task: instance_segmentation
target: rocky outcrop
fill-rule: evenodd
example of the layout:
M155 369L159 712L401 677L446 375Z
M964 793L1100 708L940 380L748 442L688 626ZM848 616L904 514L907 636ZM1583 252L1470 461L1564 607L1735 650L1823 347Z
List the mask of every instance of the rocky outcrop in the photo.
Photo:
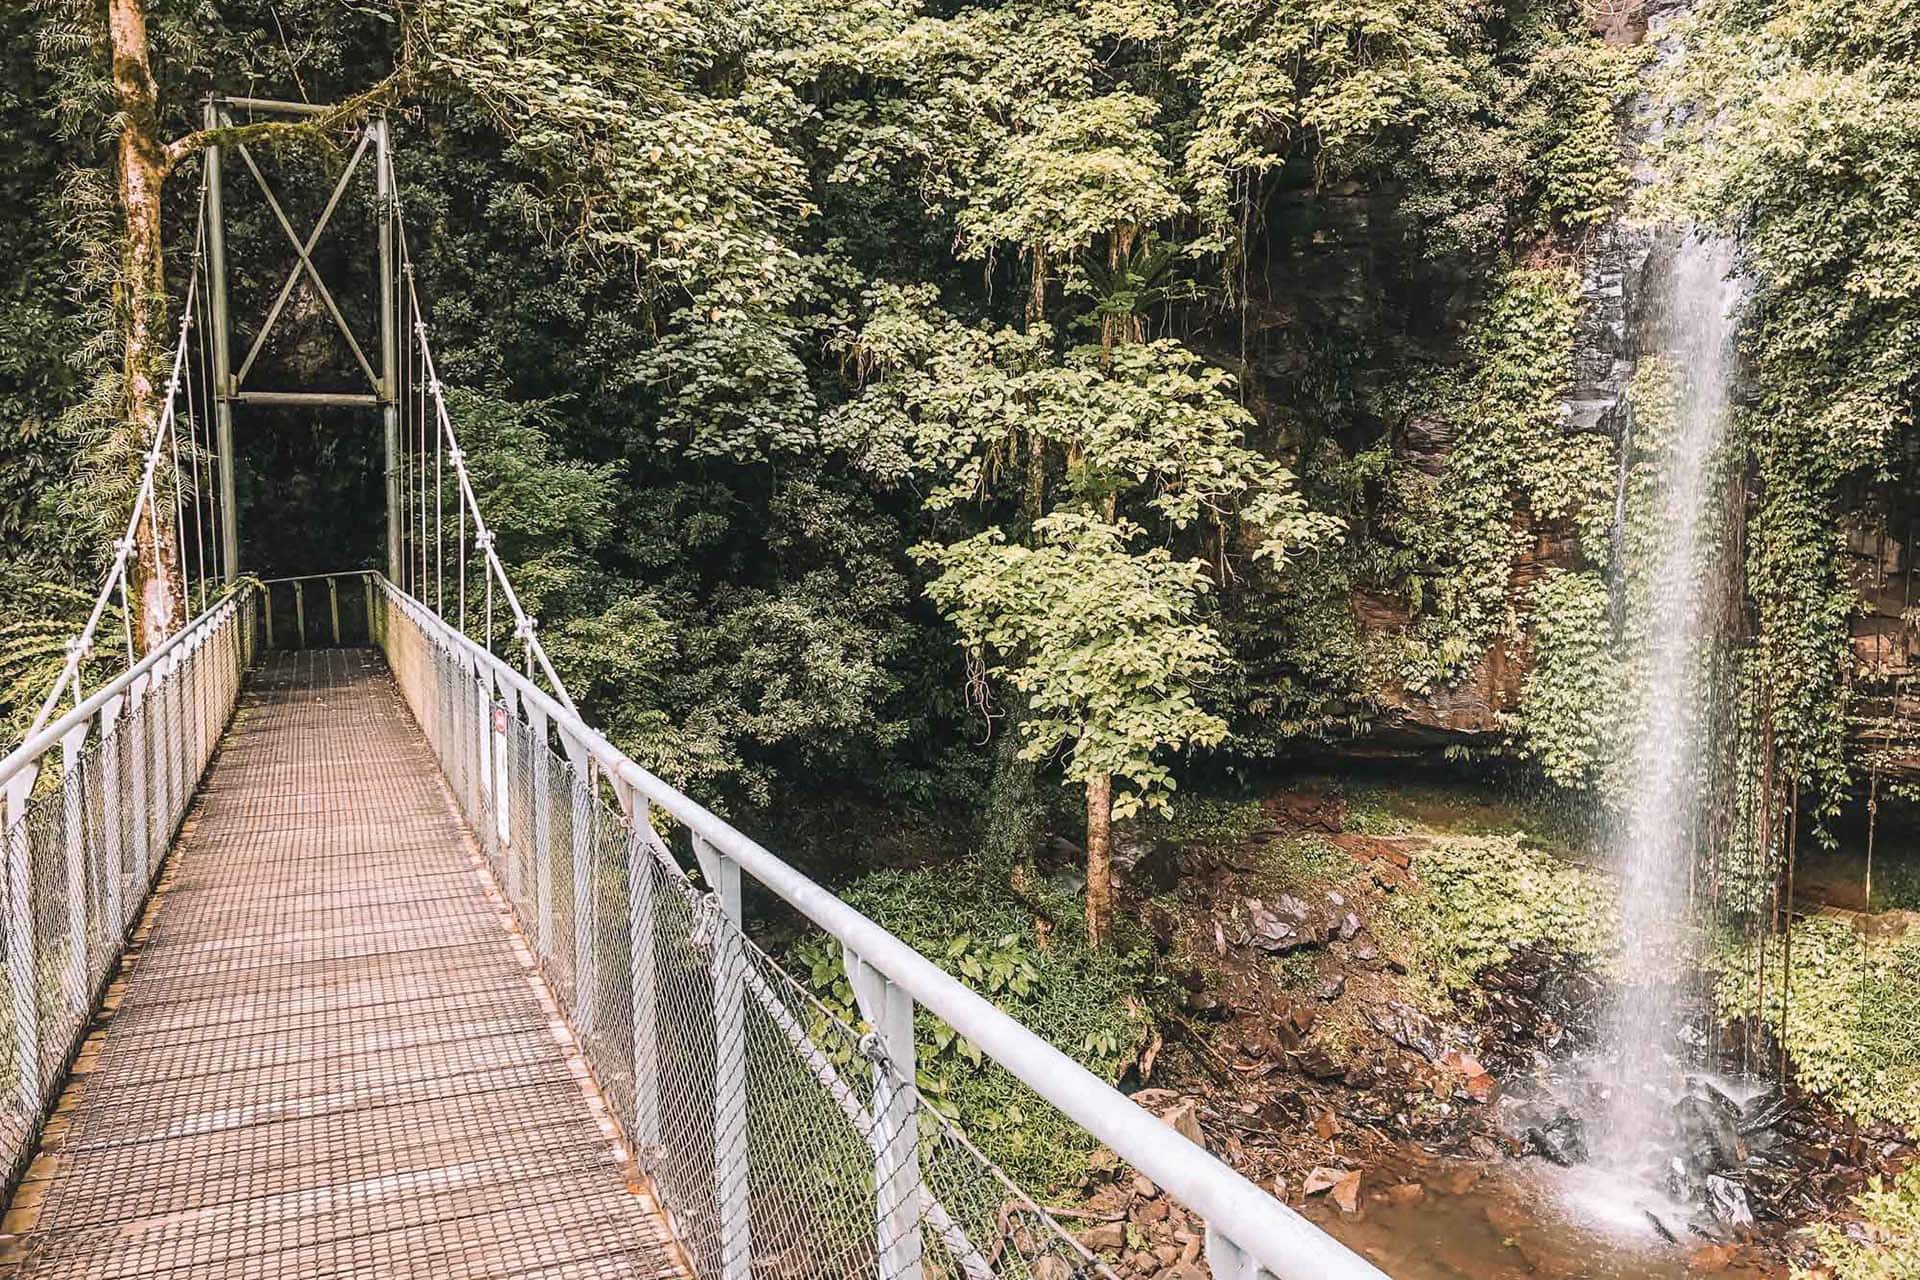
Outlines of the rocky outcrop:
M1597 232L1581 251L1581 302L1571 357L1571 378L1562 402L1563 428L1568 435L1600 433L1628 448L1632 432L1628 395L1641 354L1636 337L1657 237L1653 229L1623 218ZM1493 743L1505 735L1508 715L1518 706L1530 661L1526 647L1502 636L1449 686L1414 692L1390 683L1376 693L1382 711L1372 740L1384 746L1415 748ZM1548 570L1575 564L1572 530L1552 525L1530 523L1523 529L1528 545L1514 564L1507 597L1518 602ZM1628 43L1655 38L1690 1L1617 0L1594 10L1595 27L1610 41ZM1443 419L1415 417L1406 423L1400 445L1401 457L1428 476L1441 477L1457 440L1457 427ZM1405 606L1377 594L1355 593L1354 609L1362 630L1381 635L1407 624ZM1620 143L1628 154L1638 154L1656 126L1644 97L1627 110Z

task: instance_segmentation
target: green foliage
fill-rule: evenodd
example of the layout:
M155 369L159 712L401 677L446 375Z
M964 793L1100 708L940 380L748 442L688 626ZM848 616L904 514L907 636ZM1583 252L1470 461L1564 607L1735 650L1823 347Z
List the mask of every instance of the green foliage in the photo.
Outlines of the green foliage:
M1889 861L1883 856L1873 867L1872 901L1867 905L1870 912L1896 910L1920 911L1920 861Z
M1862 1239L1829 1222L1815 1225L1811 1236L1825 1266L1818 1272L1796 1268L1794 1280L1811 1280L1817 1274L1836 1280L1905 1280L1920 1273L1920 1164L1903 1170L1888 1186L1876 1178L1853 1203L1863 1225Z
M1651 49L1624 47L1555 34L1546 36L1516 90L1512 110L1514 128L1523 139L1540 186L1536 216L1545 224L1577 232L1593 230L1617 214L1628 192L1629 178L1621 143L1622 106L1639 87L1638 74Z
M1606 586L1596 571L1550 572L1534 589L1530 612L1533 631L1534 664L1525 681L1519 713L1523 740L1547 777L1568 788L1586 788L1598 782L1620 751L1630 680L1617 648L1609 614L1610 597Z
M982 184L958 219L962 255L979 256L999 245L1010 245L1054 259L1070 257L1120 229L1153 225L1182 211L1161 141L1151 126L1158 109L1152 100L1123 91L1082 101L1043 105L1019 113L1021 125L998 153Z
M1355 878L1358 871L1353 856L1323 837L1316 835L1295 835L1272 842L1262 853L1257 874L1258 881L1277 890L1297 890L1303 887L1332 888Z
M1042 758L1066 749L1065 776L1075 781L1116 775L1132 786L1114 798L1115 817L1162 804L1176 781L1162 758L1165 750L1213 745L1225 736L1226 724L1199 706L1194 686L1227 657L1213 630L1192 620L1209 582L1202 564L1175 560L1163 547L1137 553L1129 546L1145 532L1125 520L1111 524L1079 513L1060 512L1037 521L1034 546L1010 545L996 529L947 547L925 546L917 553L940 572L927 588L930 598L950 616L965 647L986 656L988 675L1006 680L1027 697L1031 711L1019 721L1028 759Z
M1066 454L1074 496L1091 503L1124 496L1137 499L1145 512L1180 531L1203 521L1217 527L1237 518L1252 534L1253 558L1278 562L1333 535L1337 526L1329 517L1309 511L1288 469L1244 443L1254 420L1231 396L1230 376L1172 340L1075 349L1055 361L1043 336L963 325L935 306L932 288L878 290L855 352L868 378L862 393L829 417L824 434L878 478L895 483L921 473L937 481L926 501L937 511L989 494L992 480L1021 440L1035 436Z
M1264 810L1257 800L1187 792L1172 800L1164 809L1141 814L1135 824L1134 833L1141 839L1203 849L1229 849L1241 842L1268 820Z
M1583 230L1605 219L1626 192L1626 168L1618 146L1618 113L1632 90L1637 51L1612 48L1593 38L1567 6L1529 6L1518 10L1426 5L1407 0L1330 4L1322 0L1222 0L1190 11L1179 70L1199 84L1199 108L1184 164L1205 223L1221 234L1234 224L1233 206L1249 185L1303 157L1321 174L1354 175L1385 168L1408 183L1406 203L1437 250L1476 252L1505 242L1518 225L1532 231Z
M1508 960L1517 950L1535 945L1593 962L1606 963L1612 951L1617 927L1616 888L1607 876L1560 860L1517 837L1445 838L1422 850L1413 865L1420 892L1396 894L1387 900L1394 944L1410 952L1417 972L1433 983L1440 994L1468 991L1483 970Z
M1045 486L1033 451L1054 447L1067 459L1068 499L1026 530L1031 545L1010 542L998 527L947 545L924 543L914 553L937 574L926 590L991 677L1006 679L1028 702L1018 726L1027 760L1049 757L1065 748L1065 776L1074 782L1117 775L1132 785L1114 800L1117 817L1156 803L1175 784L1163 752L1221 741L1227 725L1200 705L1196 685L1226 665L1218 635L1194 616L1212 583L1204 561L1176 559L1166 548L1134 549L1147 531L1119 512L1131 508L1175 531L1238 520L1252 545L1250 559L1276 563L1332 534L1334 522L1308 510L1287 469L1243 443L1250 416L1229 398L1227 376L1171 340L1075 350L1055 360L1043 335L963 325L935 307L932 289L882 289L855 351L867 379L863 392L830 418L825 434L880 478L897 481L922 473L935 481L926 502L937 511L985 497L1023 441L1028 447L1028 486Z
M1761 991L1759 965L1751 948L1728 943L1713 955L1716 995L1723 1018L1759 1018L1786 1044L1797 1082L1862 1120L1883 1119L1906 1125L1920 1124L1920 1045L1912 1031L1920 1014L1920 936L1870 939L1842 920L1814 916L1792 926L1789 973L1787 938L1776 938L1766 943L1766 987Z
M1180 71L1201 86L1199 124L1186 152L1187 177L1199 191L1202 216L1219 228L1231 225L1230 206L1236 183L1284 165L1297 137L1309 137L1339 167L1353 166L1366 144L1395 124L1419 124L1437 101L1457 96L1466 72L1453 46L1473 25L1458 9L1394 0L1335 5L1312 0L1225 0L1192 9Z
M1131 1059L1143 1033L1129 962L1109 951L1092 952L1068 930L1056 933L1045 947L1037 942L1030 916L1011 899L975 897L951 876L925 871L879 871L845 886L842 897L1095 1072L1113 1080ZM916 1021L921 1090L934 1105L961 1120L970 1137L1023 1186L1044 1199L1067 1190L1082 1175L1095 1145L1090 1137L924 1010ZM850 1025L861 1025L837 947L815 938L796 949L796 968L819 999Z

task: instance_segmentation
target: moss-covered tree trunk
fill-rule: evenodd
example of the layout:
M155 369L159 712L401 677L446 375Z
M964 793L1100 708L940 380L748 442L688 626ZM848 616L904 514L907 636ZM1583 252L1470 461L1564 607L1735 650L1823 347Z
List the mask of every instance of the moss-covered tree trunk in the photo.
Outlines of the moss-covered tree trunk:
M1095 948L1104 947L1111 932L1114 911L1111 855L1112 778L1107 774L1088 779L1085 785L1086 803L1086 883L1085 906L1089 945Z
M124 425L137 461L155 434L162 410L162 393L157 380L166 351L161 202L167 167L167 151L159 136L157 93L150 62L146 20L141 0L107 0L112 74L121 120L115 167L118 194L125 223L117 318L123 340ZM186 603L174 552L170 513L159 499L160 482L137 529L128 583L133 641L137 651L147 652L180 629Z

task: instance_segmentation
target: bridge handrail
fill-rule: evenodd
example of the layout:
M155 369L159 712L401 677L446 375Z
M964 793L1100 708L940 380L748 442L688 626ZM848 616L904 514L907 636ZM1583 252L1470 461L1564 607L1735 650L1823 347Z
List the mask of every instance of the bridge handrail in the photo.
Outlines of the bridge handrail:
M200 642L248 598L257 585L250 580L242 580L227 594L137 662L84 698L65 714L36 731L0 761L0 794L5 794L16 778L61 744L73 730L93 720L110 701L127 693L137 680L174 655Z
M457 629L377 571L367 571L388 601L402 609L414 624L488 673L593 758L614 784L672 816L712 850L806 917L1056 1108L1206 1220L1208 1258L1217 1280L1253 1280L1262 1271L1281 1280L1387 1280L1383 1273L1201 1147L1184 1137L879 925L749 837L626 756L584 720L507 662ZM632 819L636 828L646 824L643 810Z
M250 657L257 586L243 579L183 628L53 722L29 731L27 739L0 761L0 982L0 1190L12 1191L32 1154L34 1137L49 1114L53 1088L77 1053L107 981L148 899L167 849L191 805L197 785L230 716Z

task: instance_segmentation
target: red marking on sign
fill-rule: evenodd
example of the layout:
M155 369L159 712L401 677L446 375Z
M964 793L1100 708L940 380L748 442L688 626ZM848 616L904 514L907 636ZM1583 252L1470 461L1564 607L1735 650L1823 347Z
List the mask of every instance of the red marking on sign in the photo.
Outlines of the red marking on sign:
M504 707L495 707L492 711L492 720L494 732L504 735L507 731L508 725L508 713Z

